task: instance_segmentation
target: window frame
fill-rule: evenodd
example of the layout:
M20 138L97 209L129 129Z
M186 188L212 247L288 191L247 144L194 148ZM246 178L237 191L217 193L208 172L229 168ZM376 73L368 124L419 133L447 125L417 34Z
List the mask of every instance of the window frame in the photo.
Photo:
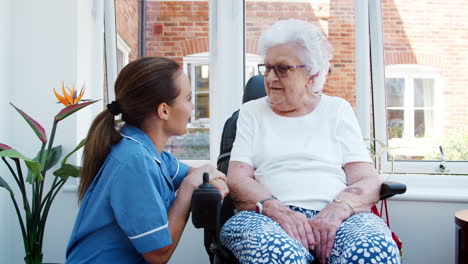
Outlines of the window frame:
M195 78L193 78L195 74L195 67L199 66L208 65L209 67L209 52L202 53L197 53L184 56L183 61L183 69L185 73L189 76L192 93L192 103L194 104L195 108L191 115L191 120L188 127L206 127L210 128L210 118L199 118L197 121L195 117L196 109L196 85ZM207 90L208 96L210 95L210 90ZM213 99L209 96L209 101Z
M381 1L368 1L368 14L371 58L370 56L372 90L373 98L374 128L375 138L385 143L387 142L387 129L385 84L385 63L384 65L382 14L382 10ZM391 156L386 152L377 166L382 169L382 173L394 173L431 174L442 174L446 175L455 174L466 174L466 168L468 165L468 161L406 161L396 160L392 162ZM382 146L376 144L376 152L384 152ZM446 168L443 172L439 169L443 162Z
M118 33L116 33L117 37L116 42L117 55L116 53L117 72L121 72L119 71L128 64L129 60L129 55L131 51L131 49L128 45L122 38ZM122 57L122 66L121 64L119 68L118 62L119 64L119 56L118 52L120 52Z

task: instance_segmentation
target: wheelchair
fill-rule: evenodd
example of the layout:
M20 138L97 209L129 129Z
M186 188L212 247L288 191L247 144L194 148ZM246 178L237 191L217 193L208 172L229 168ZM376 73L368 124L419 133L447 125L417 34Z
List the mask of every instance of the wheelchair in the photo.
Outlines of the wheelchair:
M234 206L233 201L228 195L221 203L221 196L218 190L211 187L208 183L208 174L204 175L204 182L199 189L195 191L192 197L192 221L195 227L204 229L204 245L209 257L211 264L237 264L239 263L233 254L220 243L220 231L223 225L228 219L234 215ZM235 139L239 109L225 122L223 130L220 148L220 154L217 161L217 169L227 174L231 150ZM242 102L243 103L266 96L264 85L264 75L256 75L249 80L245 87ZM385 181L381 186L380 195L381 200L389 198L397 194L403 194L406 190L406 185L398 183ZM314 264L319 262L314 261Z

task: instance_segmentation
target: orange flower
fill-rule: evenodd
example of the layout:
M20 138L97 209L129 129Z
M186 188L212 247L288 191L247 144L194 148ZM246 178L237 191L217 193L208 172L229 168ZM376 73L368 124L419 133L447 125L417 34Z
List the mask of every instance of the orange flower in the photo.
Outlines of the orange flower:
M70 89L71 88L65 86L63 82L62 83L62 91L63 95L58 94L54 87L54 93L59 102L66 106L74 105L80 102L82 97L83 97L85 90L84 84L83 86L79 94L80 95L77 95L77 91L75 91L75 85ZM66 90L68 90L68 94L67 92Z

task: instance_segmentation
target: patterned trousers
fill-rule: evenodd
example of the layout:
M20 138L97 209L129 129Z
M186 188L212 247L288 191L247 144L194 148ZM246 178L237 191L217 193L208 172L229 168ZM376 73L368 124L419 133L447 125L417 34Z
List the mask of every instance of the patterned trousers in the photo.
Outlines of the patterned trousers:
M221 231L221 243L230 250L242 264L259 263L278 263L290 264L309 263L314 260L314 256L295 239L291 237L282 229L280 225L268 217L251 211L242 211L234 216L225 223ZM328 260L328 264L340 264L351 263L364 264L371 263L400 264L399 250L392 238L390 230L382 219L371 213L360 213L352 216L343 222L337 232L332 253ZM311 218L319 212L293 206L289 206L292 210L300 212Z

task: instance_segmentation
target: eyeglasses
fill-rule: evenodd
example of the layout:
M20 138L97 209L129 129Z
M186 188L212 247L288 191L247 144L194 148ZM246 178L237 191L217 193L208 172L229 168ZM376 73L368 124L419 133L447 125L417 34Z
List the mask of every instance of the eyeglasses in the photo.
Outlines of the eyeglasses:
M273 69L277 77L287 77L288 73L288 72L290 69L299 68L304 68L307 66L305 65L296 65L292 66L288 65L278 65L262 64L258 64L258 70L260 74L267 76L270 72L271 69Z

